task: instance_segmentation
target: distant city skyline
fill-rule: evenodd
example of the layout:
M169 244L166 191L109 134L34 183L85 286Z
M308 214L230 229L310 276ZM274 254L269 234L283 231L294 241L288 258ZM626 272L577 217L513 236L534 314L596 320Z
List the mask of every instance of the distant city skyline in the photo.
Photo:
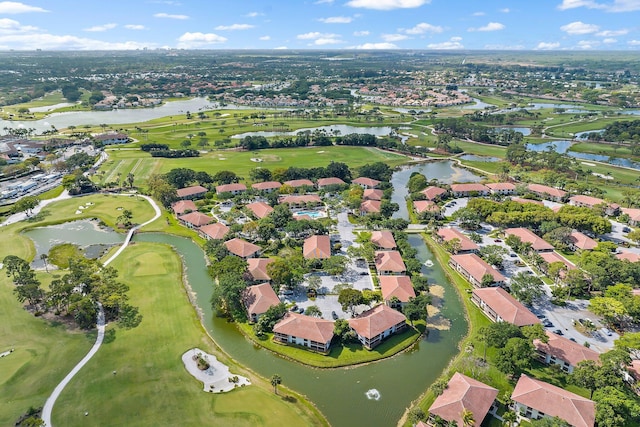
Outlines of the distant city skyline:
M482 0L203 0L138 0L122 1L72 0L38 1L0 1L0 50L120 50L153 49L419 49L439 50L611 50L636 51L640 49L640 0Z

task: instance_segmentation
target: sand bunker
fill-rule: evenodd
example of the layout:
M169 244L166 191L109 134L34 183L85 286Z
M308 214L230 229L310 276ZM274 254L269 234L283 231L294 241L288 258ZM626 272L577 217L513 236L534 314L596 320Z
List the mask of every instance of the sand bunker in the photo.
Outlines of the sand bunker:
M251 158L250 160L253 162L263 162L263 159L259 158Z
M591 166L597 166L593 163L585 162L581 162L582 165Z
M229 391L235 388L251 384L248 378L231 374L227 366L218 361L216 357L196 348L187 351L182 356L182 360L187 371L193 376L204 384L203 390L206 392L219 393ZM205 370L199 370L197 360L198 356L207 361L210 366Z

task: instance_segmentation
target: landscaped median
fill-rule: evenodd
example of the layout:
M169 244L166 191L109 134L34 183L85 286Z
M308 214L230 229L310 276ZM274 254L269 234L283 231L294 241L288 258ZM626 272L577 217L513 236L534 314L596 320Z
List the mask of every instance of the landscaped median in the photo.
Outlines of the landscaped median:
M258 338L255 334L251 325L247 323L237 323L238 329L248 338L255 343L281 356L306 365L319 368L337 368L351 366L373 362L391 357L410 348L420 339L426 328L424 321L416 321L413 328L409 326L403 332L388 338L372 350L366 350L360 343L344 344L333 344L328 354L317 353L301 346L281 344L273 341L273 333L266 333L263 338Z

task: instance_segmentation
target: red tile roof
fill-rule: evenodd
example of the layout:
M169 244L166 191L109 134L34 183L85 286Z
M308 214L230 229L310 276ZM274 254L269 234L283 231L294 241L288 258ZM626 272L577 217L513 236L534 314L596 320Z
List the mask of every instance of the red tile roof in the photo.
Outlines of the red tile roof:
M541 201L537 200L529 199L518 197L511 197L511 201L520 203L524 204L527 203L539 205L543 206L545 204Z
M202 213L195 211L181 216L178 218L182 221L190 224L195 227L200 227L207 224L211 223L214 219Z
M246 308L250 316L253 315L260 315L264 313L272 306L280 304L280 300L269 283L263 283L261 284L247 287L244 292L243 299Z
M279 203L295 204L310 203L322 203L321 199L318 195L314 194L307 195L288 195L280 198Z
M419 192L422 194L428 199L426 200L434 200L447 192L447 190L442 188L433 186L430 186Z
M254 281L259 281L261 280L268 281L271 279L267 271L267 266L276 260L269 258L249 258L247 261L247 270L251 275Z
M208 192L208 189L202 186L198 185L197 186L193 186L187 187L180 189L177 190L177 194L179 198L182 198L204 193Z
M621 208L622 212L628 215L632 221L640 221L640 209L628 208Z
M461 245L460 250L463 251L475 251L479 249L477 244L464 234L456 229L447 227L439 229L437 233L439 237L448 242L454 239L458 239Z
M595 424L595 402L550 384L531 378L524 374L522 374L510 398L515 401L537 410L549 416L556 416L566 421L574 427L593 427Z
M278 189L283 185L279 182L275 181L265 181L267 182L253 183L251 187L256 190L260 191Z
M494 191L513 191L517 188L516 187L513 183L503 182L500 182L496 183L489 183L485 184L488 188Z
M197 211L197 208L195 204L192 200L181 200L172 204L172 209L175 215L181 215L183 214L187 211Z
M365 189L363 193L363 199L366 200L374 200L381 201L383 197L384 193L383 190L377 189Z
M256 245L239 238L235 238L224 242L225 247L233 254L243 258L246 258L258 252L261 248Z
M377 180L365 177L360 177L355 179L352 182L356 184L364 186L370 188L375 188L382 182Z
M273 210L271 206L264 202L256 202L246 205L246 208L250 210L256 217L260 219L265 217L269 215Z
M330 237L327 235L314 235L305 239L303 246L303 255L305 259L326 259L331 257L331 248Z
M321 178L317 180L317 184L318 188L319 188L331 185L344 185L345 183L342 179L335 177L330 177L328 178Z
M602 199L590 196L584 195L574 195L569 198L569 202L573 202L573 204L580 205L585 205L591 207L598 205L603 203L608 205L608 203Z
M399 252L397 251L375 251L375 262L376 268L378 272L385 271L389 271L399 273L403 273L406 271L406 267Z
M624 251L617 254L616 253L616 258L620 260L628 260L628 261L633 263L638 262L640 261L640 254L629 252Z
M476 294L488 306L494 311L505 321L513 324L517 326L523 326L536 324L541 322L538 318L521 303L500 287L490 287L486 288L473 289L473 294Z
M489 190L485 185L477 183L465 183L461 184L453 184L450 186L452 192L488 192Z
M313 182L308 179L296 179L298 180L293 180L285 181L284 184L285 185L296 188L298 187L307 186L313 187L314 186Z
M356 331L361 336L370 339L376 336L395 325L401 322L406 321L406 317L401 313L391 308L384 304L382 304L363 313L357 318L348 319L349 326Z
M530 242L533 250L538 251L548 250L552 250L555 248L543 239L531 231L525 228L509 228L504 231L507 236L514 235L520 238L522 242Z
M527 188L531 191L538 194L542 194L549 195L556 198L561 198L565 196L567 192L562 190L551 187L545 185L537 184L529 184Z
M494 282L503 282L507 279L503 275L487 263L476 254L460 254L456 255L452 255L450 259L460 266L480 284L485 274L490 274L493 278Z
M226 184L220 185L216 187L216 193L219 194L227 192L231 192L246 191L246 185L239 183L233 183L231 184Z
M597 242L579 231L573 230L570 235L570 239L575 246L579 249L584 250L593 250L598 244Z
M334 322L332 321L296 313L289 312L273 327L273 332L305 339L321 343L329 342L333 338Z
M548 343L545 343L538 339L534 339L533 343L537 350L542 351L547 354L554 356L558 359L568 362L570 365L575 366L580 362L584 360L591 360L599 362L599 353L591 349L551 332L547 331L545 332L548 337Z
M439 212L440 210L439 206L432 201L426 200L418 200L413 202L413 206L416 213L431 212Z
M429 409L430 413L441 417L446 421L456 421L459 426L463 426L462 415L466 410L472 412L478 426L485 417L498 394L498 390L483 383L460 373L455 373L449 381L447 387L440 396L438 396Z
M387 249L393 249L397 246L394 238L392 233L386 229L382 231L373 231L371 235L371 242L375 245L380 248Z
M378 277L382 294L383 300L387 301L395 296L401 302L408 302L410 298L415 298L416 294L409 277L404 275L398 276L391 276L383 275Z
M543 252L539 254L544 261L548 264L555 262L562 262L569 270L576 269L576 266L564 257L558 253L554 251L555 252Z
M371 213L379 213L381 209L381 201L373 200L365 200L361 203L360 208L361 212Z
M204 233L211 239L218 240L222 240L226 236L230 229L225 225L220 223L211 224L205 225L199 228L200 232Z

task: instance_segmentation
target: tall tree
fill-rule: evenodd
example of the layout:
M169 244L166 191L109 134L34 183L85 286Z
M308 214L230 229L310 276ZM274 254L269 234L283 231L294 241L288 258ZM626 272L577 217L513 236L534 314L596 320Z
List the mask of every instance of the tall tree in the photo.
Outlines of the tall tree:
M282 382L281 376L277 374L273 374L270 380L271 385L274 387L274 393L277 394L278 394L277 388Z

